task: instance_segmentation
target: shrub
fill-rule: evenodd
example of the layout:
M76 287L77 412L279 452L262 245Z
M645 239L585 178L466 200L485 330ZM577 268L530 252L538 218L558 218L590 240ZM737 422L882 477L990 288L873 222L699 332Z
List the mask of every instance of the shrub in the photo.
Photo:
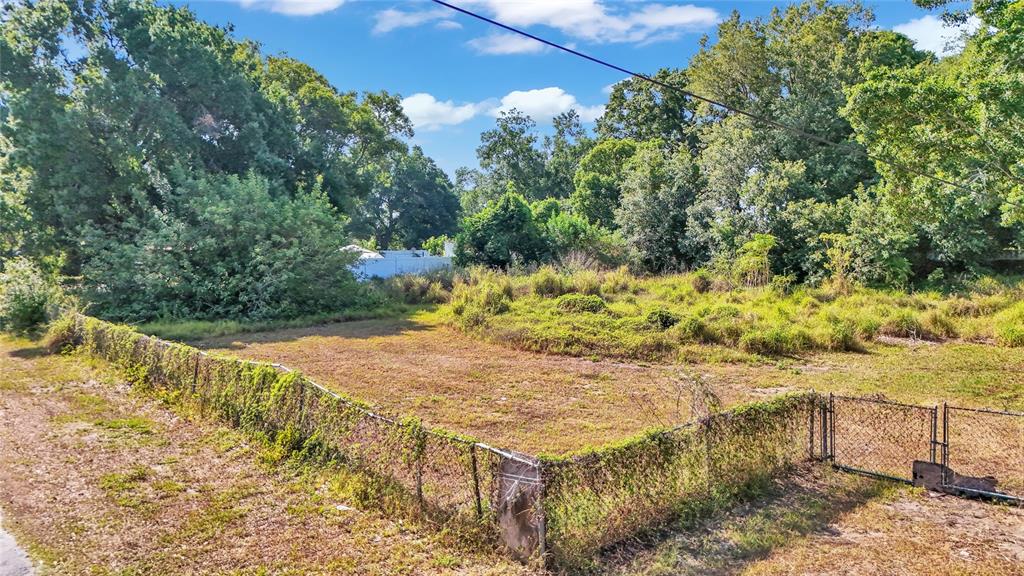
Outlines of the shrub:
M1001 345L1011 347L1019 347L1024 346L1024 301L999 313L994 319L994 332L997 342Z
M63 353L71 350L78 346L81 342L80 334L77 329L77 323L75 313L65 313L50 323L46 334L43 340L43 345L51 354Z
M663 308L659 308L649 312L646 316L646 323L656 329L665 330L677 324L680 319L678 316Z
M33 262L23 257L17 257L3 262L3 270L0 274L0 329L16 332L23 332L34 328L46 321L49 306L59 303L60 291L55 282L51 281Z
M742 350L751 353L769 355L778 355L798 351L809 346L810 338L804 331L792 331L780 326L771 326L766 328L757 328L748 330L740 336L739 345Z
M578 293L592 295L600 295L601 291L601 279L597 272L590 270L580 270L572 275L571 280L573 290Z
M922 320L922 326L926 332L938 337L945 338L951 338L957 336L957 330L952 320L942 311L933 309L925 313Z
M434 304L441 304L447 302L450 297L450 293L438 280L430 283L427 291L424 295L422 301L423 303Z
M921 323L914 312L906 309L898 309L888 318L884 322L878 331L886 336L916 338L923 336L924 331Z
M636 279L631 275L626 267L622 266L617 269L605 274L600 289L601 293L607 295L613 295L621 293L636 293Z
M558 298L556 306L560 311L568 313L579 313L583 312L598 313L603 312L606 308L606 303L600 296L579 294L567 294Z
M713 280L709 272L704 269L699 269L691 275L691 286L696 293L701 294L708 292L712 287Z
M547 297L557 297L572 291L571 283L568 278L561 274L552 267L545 265L529 277L529 282L532 292L538 296Z
M815 333L817 345L822 348L833 351L850 351L860 349L860 344L857 339L856 333L858 329L853 321L841 318L831 313L824 316L824 322Z

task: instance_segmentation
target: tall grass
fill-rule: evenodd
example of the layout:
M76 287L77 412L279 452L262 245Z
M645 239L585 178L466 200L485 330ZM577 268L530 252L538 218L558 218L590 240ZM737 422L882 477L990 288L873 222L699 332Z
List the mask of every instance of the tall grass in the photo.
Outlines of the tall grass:
M566 273L546 266L533 274L513 275L479 270L454 283L451 302L443 309L454 326L520 349L572 355L663 359L678 354L681 348L695 344L722 346L761 356L779 356L811 351L857 351L879 336L939 341L959 339L1024 347L1024 308L1021 285L986 280L955 295L932 292L909 293L852 286L837 290L833 287L792 286L785 282L750 288L719 281L706 271L649 278L636 278L623 269L605 272L581 271Z

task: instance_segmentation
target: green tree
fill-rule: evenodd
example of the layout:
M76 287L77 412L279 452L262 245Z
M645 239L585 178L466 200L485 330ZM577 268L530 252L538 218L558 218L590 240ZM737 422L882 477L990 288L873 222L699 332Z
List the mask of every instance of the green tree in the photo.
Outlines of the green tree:
M453 234L457 229L460 206L452 185L446 174L417 146L409 153L393 153L387 163L387 168L379 174L367 198L357 207L350 230L354 235L362 237L372 235L381 249L388 249L400 245L417 249L428 237Z
M482 184L490 191L486 194L492 199L502 194L510 183L528 199L540 199L549 196L548 180L546 175L544 154L537 148L536 124L530 117L515 109L501 112L496 122L496 128L481 133L481 143L476 152L480 166L486 176Z
M857 131L857 137L878 158L887 160L876 165L883 179L876 192L908 223L912 223L919 238L918 250L919 272L928 269L930 260L955 269L983 267L1000 247L1020 242L1024 215L1024 66L1019 59L1024 43L1017 34L1024 26L1024 13L1013 2L981 1L974 3L974 11L984 23L959 55L924 62L913 68L877 67L860 83L848 89L849 101L842 111ZM952 185L919 175L929 174L957 184Z
M591 221L607 228L616 227L614 213L620 202L624 167L628 160L636 153L637 143L632 140L607 139L601 141L581 160L574 177L574 189L570 200L577 213Z
M574 176L582 159L595 144L583 127L578 114L575 110L570 110L553 117L554 135L544 137L544 148L547 157L545 166L550 196L558 198L566 198L574 191Z
M692 147L696 145L694 127L696 102L676 90L666 90L647 81L635 78L629 78L613 85L604 113L597 121L597 132L601 139L616 139L641 141L660 139L670 147L685 145ZM685 89L689 85L686 70L663 69L654 74L654 80Z
M686 268L696 263L700 256L688 235L688 211L704 185L703 177L689 150L682 147L667 158L660 141L642 143L624 168L621 203L614 215L626 244L633 252L640 267L647 271L658 272Z
M509 185L506 193L497 200L489 204L480 212L466 218L462 225L462 230L456 238L456 263L460 265L480 264L496 268L505 268L539 261L547 256L547 247L540 229L534 221L530 207L522 196L516 192L514 186Z
M343 308L361 301L361 294L349 269L354 257L338 249L344 224L327 198L319 189L290 196L275 195L267 180L259 176L180 176L174 195L172 211L127 219L120 226L131 229L131 234L89 228L84 235L85 264L81 270L85 296L99 315L120 320L143 321L160 316L198 318L248 317L255 318L288 317Z

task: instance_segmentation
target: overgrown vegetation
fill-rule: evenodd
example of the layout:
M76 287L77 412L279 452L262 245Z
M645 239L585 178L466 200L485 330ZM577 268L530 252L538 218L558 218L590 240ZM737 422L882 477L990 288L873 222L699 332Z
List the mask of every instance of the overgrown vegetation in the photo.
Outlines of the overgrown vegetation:
M522 349L572 355L672 360L683 347L694 344L726 346L757 355L774 356L813 351L859 351L867 343L881 336L939 341L956 339L1010 346L1024 345L1023 285L1015 279L985 278L965 285L955 294L927 290L914 293L826 283L819 287L793 286L778 279L767 281L762 257L751 251L749 257L737 261L733 272L717 275L706 271L648 278L635 277L625 270L565 272L546 267L526 276L476 270L454 285L450 303L443 309L453 325L491 340Z
M66 300L57 281L43 272L38 266L28 259L20 257L0 262L0 330L18 333L28 331L42 324L58 310L59 306L66 304Z
M696 518L729 505L751 490L756 491L778 473L808 457L808 422L817 401L813 395L794 395L736 408L728 412L710 415L698 423L670 430L655 430L611 446L561 458L545 458L542 467L545 483L544 500L545 528L552 556L558 564L582 571L593 566L601 549L673 519Z

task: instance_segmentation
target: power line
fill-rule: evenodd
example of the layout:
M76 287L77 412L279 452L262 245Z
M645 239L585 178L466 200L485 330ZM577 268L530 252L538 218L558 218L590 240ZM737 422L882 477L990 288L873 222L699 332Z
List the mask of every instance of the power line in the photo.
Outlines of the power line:
M537 36L518 28L503 23L467 9L451 4L442 0L430 0L437 4L487 23L605 67L651 83L662 88L670 90L770 126L787 131L818 143L830 146L850 146L849 141L836 142L793 126L787 125L765 117L695 93L677 85L662 81L642 73L633 71L618 65ZM971 192L968 186L902 165L894 161L872 155L865 150L865 154L868 159L965 191Z

